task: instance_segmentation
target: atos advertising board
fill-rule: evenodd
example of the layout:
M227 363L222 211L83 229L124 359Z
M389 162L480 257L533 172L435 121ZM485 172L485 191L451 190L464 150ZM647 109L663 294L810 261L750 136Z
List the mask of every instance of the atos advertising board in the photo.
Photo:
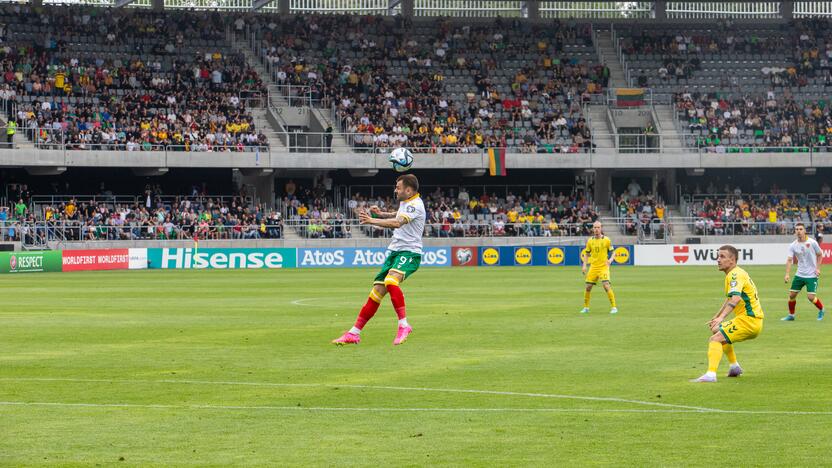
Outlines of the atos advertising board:
M692 244L690 245L639 245L635 246L636 260L636 265L668 265L689 266L716 265L720 244ZM784 264L788 255L788 244L732 244L739 252L738 265L769 265Z
M297 265L301 268L334 268L357 267L379 267L384 264L388 254L387 250L383 248L298 248L297 253ZM452 251L450 247L427 247L423 250L420 267L451 266Z

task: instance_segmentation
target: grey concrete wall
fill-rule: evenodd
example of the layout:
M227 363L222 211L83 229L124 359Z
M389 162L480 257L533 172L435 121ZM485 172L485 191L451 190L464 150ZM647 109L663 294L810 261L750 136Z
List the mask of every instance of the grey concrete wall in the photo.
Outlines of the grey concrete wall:
M311 113L310 109L306 107L275 107L274 109L283 119L287 125L308 127Z
M638 127L643 128L652 123L652 112L648 109L611 109L611 113L616 128Z
M153 167L189 168L207 167L244 168L319 169L389 169L389 164L385 155L339 151L335 148L333 153L291 153L284 149L260 153L259 159L254 152L232 153L87 151L72 151L25 149L0 149L0 167ZM778 153L722 154L682 152L619 154L609 149L590 154L530 154L510 153L506 155L508 169L574 169L597 168L617 169L688 168L781 168L832 167L832 153ZM468 154L416 154L414 167L428 169L483 169L488 167L488 157L483 153Z
M306 247L313 248L354 247L388 247L389 239L304 239L300 240L202 240L198 243L200 248L271 248L280 247L299 248ZM525 237L510 237L488 238L426 238L423 243L427 246L489 246L512 245L582 245L587 239L576 237L563 238ZM193 248L193 240L183 240L181 241L110 241L88 242L63 242L52 247L63 250L80 249L125 248ZM619 236L613 237L613 241L618 244L633 244L637 240L633 237Z

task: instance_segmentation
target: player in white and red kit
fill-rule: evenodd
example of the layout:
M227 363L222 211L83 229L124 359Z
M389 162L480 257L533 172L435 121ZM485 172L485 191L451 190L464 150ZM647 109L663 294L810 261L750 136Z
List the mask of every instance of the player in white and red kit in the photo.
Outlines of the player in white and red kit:
M365 211L359 213L359 219L362 224L394 229L392 238L388 248L388 257L374 280L374 285L365 304L360 311L353 327L331 343L339 345L360 343L360 334L364 326L376 313L384 296L389 293L395 311L399 320L397 334L393 342L394 346L403 343L413 331L406 318L404 294L401 289L401 283L418 270L421 261L422 249L422 239L426 218L426 210L418 192L419 185L417 177L411 174L399 176L396 183L395 194L400 203L397 212L383 212L377 206L372 206L369 213Z
M822 320L825 314L823 305L817 294L820 271L819 266L822 262L822 251L818 243L814 239L807 237L804 223L798 223L795 227L796 240L789 247L784 282L788 283L793 263L797 263L797 272L791 283L788 302L789 314L781 320L786 321L795 321L796 297L802 288L806 287L808 300L818 309L817 320Z

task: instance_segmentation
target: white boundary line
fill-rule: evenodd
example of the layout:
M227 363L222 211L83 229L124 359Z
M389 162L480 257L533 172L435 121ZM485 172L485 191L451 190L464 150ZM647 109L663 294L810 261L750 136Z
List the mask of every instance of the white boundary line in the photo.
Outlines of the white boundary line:
M692 413L704 413L700 411L691 410L627 409L555 408L415 408L324 407L282 406L218 405L177 405L155 404L105 403L30 402L0 401L0 406L28 406L91 408L121 408L199 410L261 410L284 411L335 412L447 412L472 412L496 413L503 412L548 413Z
M320 298L306 298L304 299L298 299L290 302L290 304L297 306L301 306L310 307L314 305L306 304L303 302L309 301L313 301L318 299Z
M610 402L688 410L700 412L725 412L718 409L702 407L609 397L600 397L554 394L466 389L411 387L346 384L288 383L213 381L166 379L153 380L97 379L63 378L36 378L0 378L0 381L10 382L21 381L97 383L112 383L135 384L139 383L158 384L211 385L268 387L300 387L341 388L403 391L418 392L454 393L487 395L512 396L590 401Z
M111 404L44 402L0 402L0 406L52 406L166 408L170 409L279 410L381 412L552 412L645 413L706 413L762 415L805 415L832 416L832 411L733 410L724 410L712 408L609 397L602 397L484 390L365 385L349 384L292 383L212 381L164 379L155 380L141 379L30 378L21 377L19 378L0 378L0 382L23 382L27 381L42 382L109 383L134 384L225 385L230 386L324 388L344 388L422 392L453 393L578 400L622 403L665 408L666 409L594 409L578 408L574 409L562 408L385 408L345 407L292 407L270 406L176 405L144 405L115 403Z
M110 408L133 409L164 409L187 410L230 410L293 411L320 412L375 412L379 413L390 412L473 413L513 413L623 413L678 414L733 414L756 415L801 415L832 416L832 412L747 410L704 411L698 410L672 409L607 409L585 408L406 408L334 407L271 406L229 405L176 405L154 404L106 403L89 403L0 401L0 407L6 406L10 407L19 406L32 407L36 406L70 408Z

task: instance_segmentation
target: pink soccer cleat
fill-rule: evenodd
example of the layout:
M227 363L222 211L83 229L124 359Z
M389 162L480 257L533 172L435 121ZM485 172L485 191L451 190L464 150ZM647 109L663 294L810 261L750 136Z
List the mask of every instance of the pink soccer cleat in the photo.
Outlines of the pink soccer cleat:
M413 328L409 326L404 327L399 327L397 333L396 337L393 342L393 345L399 345L405 342L410 334L413 332Z
M351 333L347 331L340 337L332 341L333 344L340 346L348 344L359 344L361 339L360 340L360 335Z

